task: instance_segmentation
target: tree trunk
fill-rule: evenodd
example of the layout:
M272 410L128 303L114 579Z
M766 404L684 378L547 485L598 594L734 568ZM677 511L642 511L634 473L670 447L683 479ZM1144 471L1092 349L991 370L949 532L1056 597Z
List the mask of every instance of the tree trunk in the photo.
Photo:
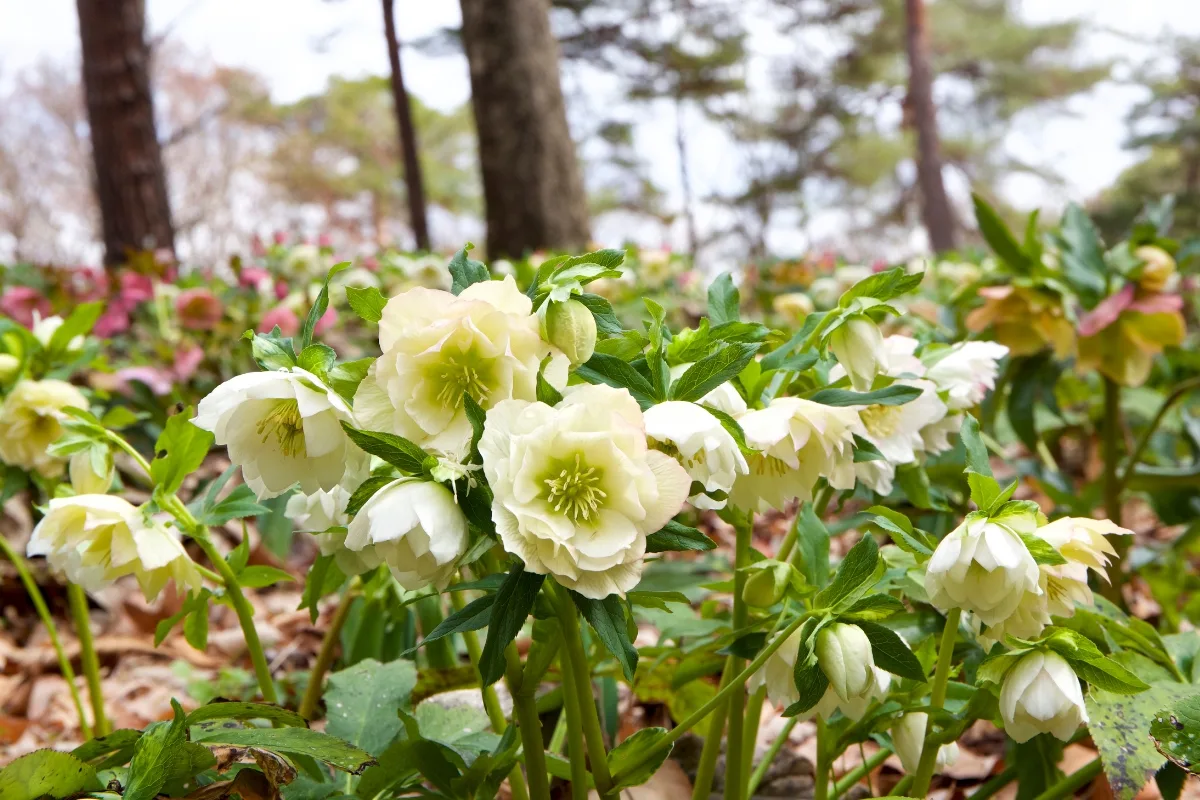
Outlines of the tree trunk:
M161 148L155 132L155 119L149 72L150 51L145 38L144 0L77 0L82 49L83 79L95 170L95 188L101 213L106 265L123 264L130 252L159 249L174 251L174 235Z
M548 0L461 0L463 45L468 59L486 208L489 257L519 257L538 249L580 249L589 239L586 199L580 169L568 126L558 67L558 47L550 29Z
M944 185L935 107L932 94L933 80L924 0L906 0L907 18L907 49L910 71L908 101L911 118L916 129L918 150L916 162L921 198L921 213L933 250L938 253L955 249L956 243L956 229L954 217Z
M694 262L697 254L698 244L696 225L693 208L693 199L684 128L684 108L682 98L677 96L675 100L676 120L676 145L679 163L682 199L687 241L687 252L690 259Z
M399 139L403 160L407 199L411 225L418 250L427 251L431 250L426 202L422 172L418 152L418 145L408 93L404 82L400 54L400 44L396 33L393 0L382 0L385 35L388 47L392 87Z

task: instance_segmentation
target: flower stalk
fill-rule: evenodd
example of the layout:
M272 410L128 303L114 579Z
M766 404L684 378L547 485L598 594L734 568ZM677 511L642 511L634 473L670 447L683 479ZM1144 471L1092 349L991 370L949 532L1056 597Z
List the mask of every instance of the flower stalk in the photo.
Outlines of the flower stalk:
M93 731L95 736L104 736L111 730L105 712L98 658L90 625L86 594L80 586L69 582L67 586L68 600L81 650L80 661L88 686L93 718Z
M746 697L743 689L732 693L730 697L728 715L728 734L726 740L726 759L725 800L741 800L743 790L744 740L747 734L746 724ZM732 620L732 630L740 630L748 623L749 610L743 597L747 578L744 568L749 565L750 543L753 532L753 514L748 514L739 519L735 529L735 563ZM744 659L731 658L725 663L731 674L736 674L744 665Z
M955 643L957 638L961 609L953 608L948 611L939 647L938 658L931 688L930 709L940 710L944 705ZM935 770L939 745L929 741L928 730L926 740L923 746L918 768L913 780L912 794L921 797L926 796Z
M708 729L704 736L704 741L693 787L692 800L707 800L710 795L717 761L719 757L728 711L728 703L722 703L713 711L708 723ZM726 688L734 673L731 666L734 656L727 656L719 689Z
M360 578L354 577L341 598L327 627L302 700L297 713L310 721L315 715L322 692L325 676L333 663L340 636L354 601L359 596Z

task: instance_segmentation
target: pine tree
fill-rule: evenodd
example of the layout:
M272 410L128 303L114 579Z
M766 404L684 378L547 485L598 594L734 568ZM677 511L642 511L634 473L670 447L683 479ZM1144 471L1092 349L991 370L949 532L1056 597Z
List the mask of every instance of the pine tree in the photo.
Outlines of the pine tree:
M411 104L404 80L400 55L400 45L396 30L394 12L394 0L381 0L383 13L385 36L388 48L394 109L396 116L400 148L403 155L404 172L410 221L417 249L427 251L431 249L424 185L420 161L416 130L413 121Z

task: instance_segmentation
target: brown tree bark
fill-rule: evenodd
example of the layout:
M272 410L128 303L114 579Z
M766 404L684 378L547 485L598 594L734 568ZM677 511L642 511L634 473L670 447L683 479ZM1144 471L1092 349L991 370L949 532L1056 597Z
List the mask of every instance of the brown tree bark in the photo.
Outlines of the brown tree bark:
M468 59L486 208L489 257L519 257L539 248L579 249L587 244L589 223L582 177L568 126L558 66L558 45L550 29L548 0L461 0L463 45Z
M418 152L418 145L409 97L404 81L400 56L400 45L396 32L393 0L382 0L384 27L391 71L391 80L400 147L403 159L407 199L411 225L418 250L427 251L431 250L423 177Z
M145 36L145 0L77 0L82 50L83 80L95 169L95 188L101 212L106 266L123 263L131 251L162 249L174 251L174 234L161 149L156 130L149 71L150 52Z
M934 251L939 253L955 249L956 243L956 223L944 184L935 106L932 93L933 76L924 0L906 0L907 21L906 38L910 75L907 103L917 135L917 163L918 182L921 194L921 215Z

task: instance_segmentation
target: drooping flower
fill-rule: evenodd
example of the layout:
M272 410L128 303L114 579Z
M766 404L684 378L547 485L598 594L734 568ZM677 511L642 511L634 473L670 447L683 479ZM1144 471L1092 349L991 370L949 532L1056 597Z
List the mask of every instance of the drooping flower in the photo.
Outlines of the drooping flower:
M1068 662L1056 653L1037 651L1024 656L1005 676L1000 695L1000 708L1006 731L1016 742L1022 743L1041 733L1049 733L1066 742L1088 718L1078 677Z
M48 447L62 435L63 408L72 407L87 410L87 400L79 389L63 380L45 379L38 381L26 380L18 382L0 405L0 459L6 464L37 472L47 478L55 478L63 473L65 460L47 452Z
M221 302L210 290L203 288L192 288L181 291L175 299L175 310L181 326L187 330L206 331L214 329L222 318L223 310Z
M366 554L368 559L377 558L386 563L397 582L406 590L416 590L432 584L443 589L456 569L457 560L465 551L468 540L467 520L450 490L441 484L414 479L404 478L385 485L366 502L350 523L344 544L349 550L361 552L373 548L373 554Z
M783 507L793 499L810 500L818 479L824 477L837 490L853 489L855 478L853 455L855 434L866 435L855 408L826 406L800 398L776 398L764 409L747 412L739 419L749 446L758 452L748 459L749 473L737 479L730 500L739 508L761 511Z
M921 394L909 402L899 405L886 405L878 404L860 408L859 415L866 432L866 438L873 443L887 461L892 464L907 464L917 460L917 454L925 449L922 430L941 421L947 415L947 408L938 395L937 388L931 381L916 379L901 379L893 384L911 386L921 390Z
M45 317L50 315L51 311L50 301L42 293L31 287L21 286L9 286L0 297L0 314L9 317L27 328L31 328L34 324L35 314Z
M1092 591L1088 585L1089 569L1108 582L1107 569L1110 557L1118 553L1106 537L1112 535L1132 535L1132 531L1118 526L1110 521L1068 517L1054 521L1037 529L1037 535L1057 549L1068 563L1057 565L1041 565L1043 587L1049 613L1057 616L1072 617L1076 605L1090 605L1093 601Z
M352 493L339 484L330 490L318 490L310 494L297 492L289 497L286 507L286 516L292 520L298 530L316 533L321 533L332 527L346 526L349 520L346 510Z
M900 718L891 729L894 750L906 773L915 774L918 768L923 748L926 743L926 733L928 725L928 714L924 712L911 712ZM958 746L952 742L939 748L936 761L937 767L942 768L951 765L958 757Z
M871 644L864 631L857 626L843 623L834 623L821 629L817 636L815 647L819 665L829 682L831 687L842 701L849 701L869 695L874 683L873 673L874 661Z
M969 341L957 344L943 354L929 366L924 376L936 384L939 391L945 393L947 406L951 411L973 408L983 401L989 391L994 388L999 369L998 362L1008 354L1008 348L998 343L985 341Z
M537 318L531 314L532 304L510 277L502 281L483 281L470 286L459 295L417 287L394 297L385 306L380 324L381 353L355 399L355 409L375 420L389 420L380 430L400 435L425 448L462 455L472 435L464 407L464 394L469 394L485 410L507 399L536 400L536 378L542 357L556 355L546 370L546 379L560 388L566 381L567 359L539 337Z
M645 423L642 412L628 391L601 385L569 387L558 406L518 400L503 401L489 410L479 448L488 482L494 494L492 513L504 549L522 559L530 572L553 575L559 583L587 597L600 599L614 593L622 595L637 583L642 571L647 535L660 529L679 511L689 492L690 478L677 461L647 445Z
M124 575L134 575L147 601L153 601L169 580L174 580L178 591L201 588L202 579L195 564L186 553L175 531L118 496L107 495L80 495L72 497L51 499L46 515L36 526L28 546L29 556L45 556L52 566L73 582L90 591L102 590Z
M653 406L644 413L646 432L653 446L679 460L693 482L701 483L706 491L729 493L737 477L748 473L748 466L733 437L723 426L720 421L700 405L688 402L670 401ZM697 509L718 509L726 506L726 501L713 499L701 491L688 498Z
M1138 297L1133 284L1127 284L1121 291L1107 298L1080 321L1079 356L1076 367L1082 371L1096 370L1123 386L1141 386L1148 378L1154 357L1166 348L1180 345L1187 330L1181 311L1184 302L1179 295L1155 294Z
M857 315L848 319L830 333L827 344L839 363L845 370L854 388L860 391L868 391L880 369L883 356L883 338L878 326L866 315Z
M1020 537L1020 533L1033 534L1038 522L1035 514L1023 512L990 519L978 512L968 516L963 523L940 542L927 565L925 585L932 604L942 610L958 608L972 612L986 626L1000 625L1016 611L1025 592L1040 594L1038 566Z
M288 370L249 373L235 377L219 386L200 402L194 424L213 433L218 444L227 446L231 461L242 467L244 479L260 499L277 496L297 484L307 494L360 480L369 465L369 457L351 442L339 423L355 421L350 409L343 399L308 372L295 366Z
M984 300L983 306L973 310L965 317L968 330L979 332L991 328L995 340L1008 348L1013 356L1032 355L1050 346L1060 360L1071 354L1075 347L1074 328L1067 316L1061 296L1048 290L1031 287L1007 285L983 287L977 292Z

